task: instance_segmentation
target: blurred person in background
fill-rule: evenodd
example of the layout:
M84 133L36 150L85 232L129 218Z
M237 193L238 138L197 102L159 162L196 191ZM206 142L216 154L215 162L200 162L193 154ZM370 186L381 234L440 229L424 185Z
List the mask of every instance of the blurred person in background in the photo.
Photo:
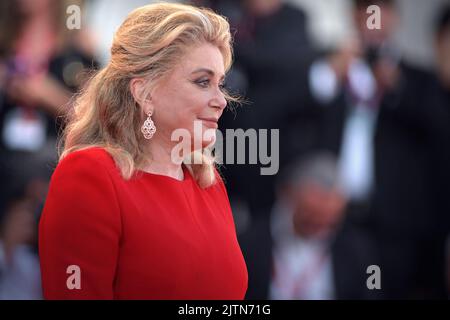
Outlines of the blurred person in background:
M347 201L341 189L338 172L337 159L333 154L327 151L314 153L288 165L279 180L277 199L270 218L260 218L253 227L241 236L240 240L249 271L249 286L246 299L311 299L318 300L341 299L374 299L380 297L380 293L375 290L369 290L366 284L368 266L378 263L376 251L372 241L363 230L347 221Z
M319 134L316 138L316 147L329 150L339 157L339 170L344 193L348 200L349 218L363 227L376 241L380 255L380 265L383 276L383 295L387 298L428 298L443 297L443 287L442 238L444 221L443 214L449 202L441 195L446 187L437 171L445 172L448 167L436 165L446 159L442 152L448 116L433 98L443 96L431 92L433 75L410 64L403 60L392 37L398 24L398 12L394 1L375 1L355 0L352 13L356 28L356 37L348 39L341 48L315 60L308 70L308 87L310 94L303 102L323 112L319 117ZM367 25L368 14L366 9L371 5L378 5L381 11L381 29L369 29ZM439 144L441 152L440 158L436 159ZM301 149L292 144L294 152Z
M69 30L66 24L66 8L73 4L81 6L82 1L33 0L6 0L0 2L0 223L2 244L0 251L2 270L0 277L0 298L9 299L32 299L41 297L38 287L40 280L39 267L35 241L38 217L46 192L49 178L56 161L56 135L64 124L63 118L70 105L71 94L82 84L81 72L96 65L92 57L93 51L89 33L86 28Z
M382 65L379 71L382 84L386 83L389 88L380 106L375 135L375 169L373 206L369 222L377 241L381 255L381 268L384 278L384 290L388 298L436 299L446 297L445 288L445 265L444 254L445 240L449 211L449 190L448 170L449 130L450 124L448 96L443 89L443 75L446 69L443 56L448 22L444 23L441 18L433 35L438 49L436 53L438 70L440 80L436 81L436 75L401 61L397 73L389 72L389 66Z
M355 0L352 14L356 28L356 35L345 40L340 47L321 58L315 60L309 68L308 85L312 99L306 102L314 104L316 108L323 110L321 127L322 131L317 140L317 147L328 149L339 156L339 168L345 193L353 203L358 203L362 208L370 202L374 184L374 146L373 139L377 124L377 118L381 103L387 93L395 87L398 77L400 57L392 38L392 34L397 24L397 15L393 1L365 1ZM380 6L382 19L380 29L368 29L366 24L368 16L366 9L372 3Z
M5 0L0 3L0 159L1 195L0 206L4 206L10 192L14 193L32 177L35 171L47 171L47 180L50 175L56 158L55 143L56 136L63 122L59 117L63 117L69 107L69 101L72 94L79 86L82 80L79 76L83 69L94 65L89 37L87 30L69 30L66 25L66 7L72 4L82 5L80 1L37 0Z
M35 180L27 185L25 189L25 193L17 195L11 199L7 205L3 220L0 229L0 300L9 299L42 299L42 293L40 277L40 270L37 246L37 223L45 194L42 194L42 190L45 190L45 186L40 186L40 181Z

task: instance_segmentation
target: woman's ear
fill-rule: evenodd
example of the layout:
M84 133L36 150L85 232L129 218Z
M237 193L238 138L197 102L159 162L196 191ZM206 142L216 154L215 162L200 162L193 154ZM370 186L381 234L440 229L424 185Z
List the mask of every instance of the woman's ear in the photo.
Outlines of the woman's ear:
M132 94L134 99L139 105L143 110L145 114L146 113L148 112L148 108L147 104L150 99L150 95L149 94L147 89L146 91L147 83L143 78L133 78L130 82L130 91Z

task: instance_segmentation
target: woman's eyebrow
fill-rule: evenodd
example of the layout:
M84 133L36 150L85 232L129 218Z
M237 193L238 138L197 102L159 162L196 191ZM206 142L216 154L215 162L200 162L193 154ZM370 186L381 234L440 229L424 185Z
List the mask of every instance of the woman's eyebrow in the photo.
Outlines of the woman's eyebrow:
M216 73L212 70L207 68L200 68L195 70L190 74L202 73L200 72L205 72L211 76L214 76L215 74ZM223 74L220 79L221 80L223 80L225 77Z

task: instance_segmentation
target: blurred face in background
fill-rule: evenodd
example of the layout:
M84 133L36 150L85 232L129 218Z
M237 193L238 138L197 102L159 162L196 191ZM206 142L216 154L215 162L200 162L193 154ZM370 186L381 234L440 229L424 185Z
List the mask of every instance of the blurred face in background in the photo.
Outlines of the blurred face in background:
M367 13L367 9L369 5L357 5L354 10L354 19L356 30L360 38L363 47L379 47L384 42L391 37L392 33L395 32L398 18L396 9L393 3L383 3L380 1L373 1L373 5L379 5L381 14L380 23L381 29L369 29L367 26L367 22L369 18L373 13Z
M355 25L359 39L360 53L364 59L371 67L378 85L380 91L388 91L393 89L396 85L399 77L398 62L398 53L396 49L388 39L391 39L396 30L398 22L398 15L397 10L393 1L389 1L385 2L381 1L362 1L354 8L354 17ZM372 10L367 12L368 7L373 4L380 8L380 29L369 29L367 25L369 19L373 22L372 16L377 13Z
M436 39L436 58L437 68L438 68L437 72L444 86L450 91L450 25L447 25L438 35Z
M54 0L17 0L17 3L19 10L23 15L28 16L32 16L36 14L41 12L50 10L54 4Z
M271 14L275 12L280 8L282 4L282 0L244 0L244 4L247 9L252 13L257 16L266 16Z
M319 237L326 236L335 229L343 217L346 204L346 200L337 188L327 188L316 183L312 182L306 182L299 186L293 187L289 192L289 198L294 212L293 221L295 232L302 237Z

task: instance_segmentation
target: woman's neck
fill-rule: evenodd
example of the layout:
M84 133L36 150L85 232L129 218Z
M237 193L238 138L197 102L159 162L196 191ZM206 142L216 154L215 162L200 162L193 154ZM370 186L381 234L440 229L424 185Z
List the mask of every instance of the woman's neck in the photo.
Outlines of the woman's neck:
M182 167L181 162L176 162L172 156L173 142L169 143L169 142L164 143L155 137L147 144L145 151L148 156L147 157L148 160L145 166L141 169L146 172L162 175L168 176L178 180L184 180L184 175Z

